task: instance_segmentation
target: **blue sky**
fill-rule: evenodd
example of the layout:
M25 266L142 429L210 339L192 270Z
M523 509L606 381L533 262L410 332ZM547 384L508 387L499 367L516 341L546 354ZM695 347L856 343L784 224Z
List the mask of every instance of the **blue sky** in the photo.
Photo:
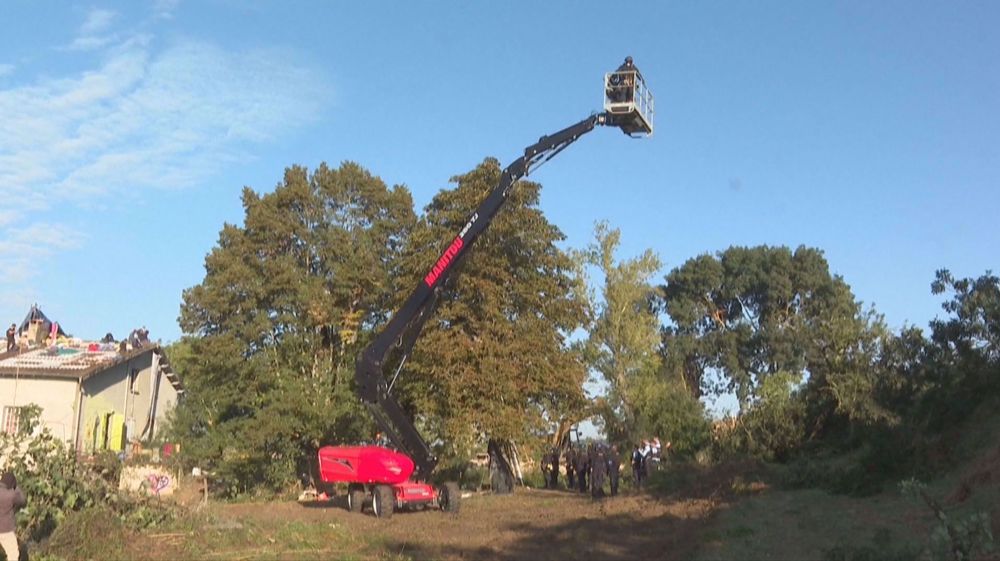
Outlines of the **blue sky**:
M392 184L407 184L420 209L448 180L492 155L507 164L527 145L600 109L602 76L632 54L656 96L656 134L634 141L611 129L597 129L538 171L545 213L568 235L567 246L580 247L590 242L595 221L605 219L622 230L623 258L654 248L665 265L661 276L693 256L737 245L810 245L824 250L834 272L846 278L858 299L882 312L891 326L926 325L941 309L928 287L937 268L947 267L960 277L998 269L1000 189L1000 33L1000 4L993 2L631 2L320 2L172 1L82 4L8 0L0 6L0 320L20 321L34 302L73 334L93 339L147 325L153 339L177 340L181 292L203 280L203 262L224 222L241 223L240 190L247 185L261 193L273 189L287 165L354 160Z

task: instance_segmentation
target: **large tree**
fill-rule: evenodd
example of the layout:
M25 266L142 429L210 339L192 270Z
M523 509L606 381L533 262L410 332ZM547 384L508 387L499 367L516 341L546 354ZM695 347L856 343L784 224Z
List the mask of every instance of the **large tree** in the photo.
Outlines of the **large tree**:
M700 255L668 274L662 295L664 307L673 322L664 332L665 362L681 370L693 396L734 392L743 411L765 396L761 391L767 378L778 375L794 384L805 381L802 391L810 395L809 425L813 434L821 431L833 415L864 422L885 421L892 417L874 399L877 370L873 368L885 331L880 318L863 310L842 278L830 273L828 263L819 250L799 246L794 252L785 247L732 247L716 256Z
M571 257L557 245L565 236L547 220L538 207L541 185L523 180L513 187L508 202L440 289L437 308L417 342L399 391L430 439L440 442L451 453L464 454L487 439L494 445L523 441L549 431L559 420L584 406L582 386L586 373L581 359L567 345L567 335L584 323L584 300L576 293L579 283ZM487 159L470 172L451 179L456 187L439 192L425 210L425 214L413 236L407 267L413 283L423 276L489 191L499 182L501 170L496 159Z
M592 315L585 347L588 364L607 388L604 407L599 407L606 432L612 440L631 442L639 436L640 422L637 408L657 371L659 360L657 352L660 345L660 326L654 307L654 287L650 282L661 266L658 257L649 249L636 258L620 260L615 256L620 244L620 231L612 228L604 221L595 226L595 240L579 257L583 265L598 272L602 280L598 294L589 294Z
M943 320L937 319L931 322L934 342L962 356L977 355L983 359L995 363L1000 361L1000 279L990 271L977 278L956 279L947 269L937 271L935 280L932 284L932 292L936 294L951 293L952 299L942 304L942 308L953 316Z
M233 493L261 484L278 488L306 469L319 444L357 439L368 424L351 391L353 360L371 329L388 315L396 291L400 254L416 221L408 189L398 186L391 188L354 163L344 163L337 170L322 165L310 175L302 166L287 169L282 182L270 193L261 196L248 188L243 190L244 225L224 225L217 245L205 259L205 280L184 292L180 321L186 337L175 351L183 367L189 397L177 414L174 428L185 443L186 453L214 468Z

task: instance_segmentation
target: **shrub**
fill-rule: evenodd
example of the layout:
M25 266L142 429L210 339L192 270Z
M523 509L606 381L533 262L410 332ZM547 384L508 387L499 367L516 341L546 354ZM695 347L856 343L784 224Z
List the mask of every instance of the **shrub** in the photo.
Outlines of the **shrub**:
M123 524L138 528L161 523L172 518L174 513L168 506L148 498L132 496L118 491L117 486L120 466L113 466L108 458L103 458L92 464L77 462L76 454L39 423L40 407L28 405L23 413L20 429L16 434L0 434L0 469L13 471L18 478L18 483L28 498L28 502L18 515L19 533L31 541L38 541L50 535L69 513L99 506L109 509Z
M996 550L991 525L991 515L986 512L978 512L962 517L949 515L937 500L927 492L926 485L914 479L901 481L899 488L903 494L921 501L933 511L938 522L929 535L928 550L933 560L947 560L962 561L984 557L991 554Z

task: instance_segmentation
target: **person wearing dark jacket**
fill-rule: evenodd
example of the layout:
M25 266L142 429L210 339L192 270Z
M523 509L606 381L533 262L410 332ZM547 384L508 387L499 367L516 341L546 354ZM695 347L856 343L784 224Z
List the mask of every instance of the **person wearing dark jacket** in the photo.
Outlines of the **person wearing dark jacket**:
M636 445L632 452L631 461L633 476L633 483L636 490L641 489L645 480L646 476L645 456L640 445Z
M16 534L15 514L18 509L26 505L26 499L22 491L17 488L16 478L12 472L8 471L0 475L0 545L5 553L8 560L20 560L20 552Z
M612 497L617 496L619 486L621 462L618 449L616 445L613 445L607 458L608 472L610 483L610 493Z
M629 102L633 101L633 96L636 84L635 82L642 79L641 75L634 63L632 57L628 56L622 64L611 75L606 94L608 98L615 102Z
M572 490L576 489L575 465L576 459L576 452L574 447L570 444L564 456L566 466L567 482L567 489Z
M551 451L546 451L541 458L541 469L544 487L546 489L550 489L551 475L551 471L552 458Z
M551 462L549 488L554 489L558 489L559 469L559 462L560 452L557 447L552 447L550 461Z
M583 494L588 491L589 455L588 451L583 449L579 449L576 454L575 463L575 468L577 480L577 490Z
M607 471L607 456L603 445L598 445L591 448L590 464L591 468L591 494L593 499L599 499L604 497L604 484Z

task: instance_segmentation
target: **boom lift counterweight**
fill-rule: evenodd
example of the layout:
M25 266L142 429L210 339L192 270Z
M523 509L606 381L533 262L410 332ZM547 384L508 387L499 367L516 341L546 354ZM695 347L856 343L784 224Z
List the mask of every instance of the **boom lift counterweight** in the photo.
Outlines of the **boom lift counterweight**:
M362 353L356 363L355 376L358 394L371 412L378 425L402 454L377 447L325 447L320 450L321 479L328 482L345 481L353 483L351 495L356 501L368 496L369 488L377 515L384 516L387 491L383 487L393 486L397 507L408 503L407 494L416 492L418 487L427 487L429 495L426 502L457 508L456 486L434 490L424 483L436 466L437 458L391 392L392 385L403 367L424 324L433 311L437 290L449 277L456 263L465 255L482 232L486 230L507 199L515 183L599 125L617 127L630 136L652 133L652 98L638 70L620 71L605 76L605 109L553 134L544 136L524 150L523 154L505 168L498 183L480 204L424 277L375 339ZM379 461L386 467L384 476L362 474L359 466L366 449L377 448L385 452ZM388 355L395 348L399 349L398 367L391 381L384 375ZM627 100L618 82L627 78Z

